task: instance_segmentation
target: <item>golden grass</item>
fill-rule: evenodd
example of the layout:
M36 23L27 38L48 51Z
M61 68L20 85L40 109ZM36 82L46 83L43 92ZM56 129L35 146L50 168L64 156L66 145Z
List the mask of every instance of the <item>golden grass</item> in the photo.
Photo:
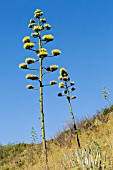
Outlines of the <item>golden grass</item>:
M97 158L98 162L101 161L103 170L106 164L106 170L113 170L113 112L108 114L101 118L97 116L93 119L85 121L82 129L80 130L79 135L80 140L81 144L81 149L78 150L77 145L76 139L71 132L67 131L62 132L64 133L59 134L56 138L52 140L47 142L48 152L48 160L49 170L79 170L85 169L85 166L83 169L83 165L80 161L79 163L76 154L77 152L80 153L80 159L83 160L83 151L85 156L88 161L92 156L94 160L97 154L98 153L102 154L100 158ZM10 157L12 156L6 158L6 164L5 162L3 166L1 166L1 170L18 170L22 169L29 170L45 170L43 162L43 158L41 152L41 144L36 144L38 145L28 145L22 152L17 155L13 157ZM87 128L88 121L90 121L90 126ZM88 153L91 148L92 154L92 155ZM76 166L76 169L75 168L74 166ZM59 136L61 137L57 138ZM86 151L83 150L86 149ZM106 156L106 161L105 159Z

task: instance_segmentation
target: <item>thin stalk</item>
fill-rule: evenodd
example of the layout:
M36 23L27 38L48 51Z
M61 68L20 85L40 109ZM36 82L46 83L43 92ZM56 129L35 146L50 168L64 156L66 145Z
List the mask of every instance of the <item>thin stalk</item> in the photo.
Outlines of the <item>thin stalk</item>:
M29 70L37 70L39 73L39 69L35 68L26 68Z
M41 123L42 137L43 150L43 154L45 163L46 170L48 170L48 163L47 148L46 144L45 131L45 126L44 119L43 104L43 84L42 86L43 78L43 66L42 61L43 63L43 58L40 58L39 62L40 64L40 117ZM42 46L41 43L41 37L39 37L39 51Z
M44 72L42 76L44 76L46 74L51 73L51 71L46 71L48 72Z
M70 100L70 93L68 89L67 82L65 82L65 84L67 92L67 96L68 104L70 109L70 113L72 118L73 128L74 128L77 139L77 143L79 148L80 148L80 143L78 135L77 126L76 125L74 116L71 103Z

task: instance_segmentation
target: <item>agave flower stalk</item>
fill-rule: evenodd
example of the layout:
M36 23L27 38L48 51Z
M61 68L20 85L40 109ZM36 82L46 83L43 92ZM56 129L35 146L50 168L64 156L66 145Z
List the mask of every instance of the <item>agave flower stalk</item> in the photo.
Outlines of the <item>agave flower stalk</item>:
M44 118L43 103L43 83L42 85L43 79L43 66L42 68L43 64L42 61L43 63L43 58L41 57L39 61L40 65L40 80L39 78L40 82L40 112L41 124L42 136L43 150L44 157L46 165L46 169L48 169L48 164L47 149L46 143L45 130L45 125ZM42 46L41 45L41 37L39 37L39 50L40 50Z
M25 63L21 63L19 66L20 68L28 70L37 70L39 75L38 76L34 74L27 74L26 77L27 79L34 80L38 81L39 87L40 88L35 88L34 86L30 84L26 86L27 89L38 90L39 90L40 96L40 101L39 99L40 105L40 111L41 129L42 135L43 153L45 165L45 169L48 170L48 159L47 148L47 144L45 134L45 124L43 100L43 89L45 86L49 86L57 84L58 83L54 80L50 81L50 83L44 85L43 82L43 76L47 73L53 72L57 70L58 68L58 66L57 65L53 65L48 67L43 66L43 60L46 58L51 56L52 57L60 55L60 50L56 49L55 49L51 51L51 55L49 55L46 49L42 47L47 43L53 41L54 37L50 34L44 35L43 32L44 31L48 30L52 27L48 24L44 24L46 23L46 19L40 17L44 14L43 13L41 10L37 9L34 13L34 15L35 20L34 19L31 19L29 24L28 27L29 28L33 30L33 33L31 33L31 36L37 40L37 42L31 42L31 37L27 36L26 35L23 39L24 47L23 45L24 49L30 50L36 53L38 59L31 58L27 58L25 61ZM27 66L31 65L30 66L34 63L35 63L38 62L39 64L39 68L30 68ZM38 46L38 48L34 49L37 44ZM37 21L39 22L35 21L36 20L39 20ZM46 69L46 73L45 71Z
M80 147L80 141L78 136L78 132L76 124L75 119L72 108L71 100L75 99L76 97L77 96L72 96L71 98L71 94L76 88L71 86L75 85L74 84L74 82L71 82L70 81L70 78L68 77L68 73L66 69L65 68L61 68L60 71L60 75L58 79L63 81L59 83L59 88L63 88L63 92L58 94L59 97L65 96L68 101L69 109L70 109L70 113L72 118L73 128L74 128L77 140L78 147ZM70 85L68 85L69 83L69 81L70 83Z

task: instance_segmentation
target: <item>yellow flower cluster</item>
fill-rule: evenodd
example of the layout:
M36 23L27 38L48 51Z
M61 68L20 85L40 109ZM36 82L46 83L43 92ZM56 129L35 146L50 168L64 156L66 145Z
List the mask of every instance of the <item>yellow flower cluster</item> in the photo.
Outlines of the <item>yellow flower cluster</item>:
M60 76L59 75L58 80L62 80L62 76Z
M41 15L42 17L43 13L40 9L36 9L36 11L34 13L34 17L36 18L40 18Z
M23 47L25 48L23 49L29 49L33 47L34 47L35 44L31 42L27 43L29 42L25 43Z
M32 74L27 74L26 77L26 79L37 80L40 78L36 75Z
M45 29L50 30L51 26L52 25L47 24L44 24L44 28L47 28Z
M39 37L40 35L39 31L38 33L31 33L31 36L35 38Z
M56 71L58 68L58 66L56 65L52 65L49 67L51 72Z
M75 89L77 88L73 87L69 89L72 91L77 90Z
M34 89L34 86L32 85L27 85L26 88L29 89Z
M52 55L55 56L62 54L61 53L61 51L57 49L53 49L55 50L52 50Z
M28 64L32 64L32 63L36 62L36 59L32 58L26 58L25 62Z
M72 86L75 85L74 81L72 82L70 82L71 87Z
M45 48L41 48L39 52L38 51L38 56L41 57L47 57L48 55L48 54Z
M42 40L43 40L47 42L51 41L55 38L50 34L46 35L45 34L42 38Z
M34 26L33 29L34 31L39 32L37 31L42 31L44 29L43 26Z
M30 37L29 36L25 36L22 41L23 41L23 43L31 42L30 41Z
M19 68L26 69L27 69L27 64L25 63L21 63L20 65L19 63Z
M62 77L66 77L68 74L67 70L65 68L61 68L60 70L60 74Z
M69 81L71 79L68 77L63 77L64 82L65 81Z
M28 28L33 28L35 24L36 23L30 23L29 25L28 23Z
M35 14L36 13L40 13L42 11L40 9L36 9L34 13Z
M63 88L64 87L64 83L62 82L59 83L59 88Z
M75 99L76 99L76 96L73 96L70 98Z
M46 23L46 18L42 18L39 20L43 23Z
M30 19L30 23L35 23L35 20L34 19Z
M54 80L52 80L51 82L50 80L50 85L54 85L58 83Z

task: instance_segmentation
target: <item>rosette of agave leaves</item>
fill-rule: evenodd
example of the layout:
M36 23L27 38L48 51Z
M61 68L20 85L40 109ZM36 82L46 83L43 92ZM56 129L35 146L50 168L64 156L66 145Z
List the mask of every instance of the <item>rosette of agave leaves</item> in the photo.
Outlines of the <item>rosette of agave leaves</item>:
M48 24L46 18L43 17L43 13L40 9L36 9L34 13L34 18L30 19L30 23L28 25L28 29L29 27L32 31L31 36L25 36L22 41L23 43L23 47L24 49L33 51L36 55L36 58L29 57L24 60L26 61L20 64L19 63L19 68L29 70L37 70L39 73L40 75L40 69L36 68L31 68L31 66L33 63L40 62L40 58L41 59L43 60L44 58L57 56L61 54L61 51L58 49L53 49L50 54L48 52L46 48L44 48L44 46L45 44L54 40L54 36L50 34L45 34L45 32L51 29L51 25ZM48 67L43 67L42 65L42 76L44 76L44 74L56 71L58 68L58 66L56 65L52 65ZM40 79L37 75L33 74L27 74L26 77L26 79L32 80L36 80L40 81ZM30 84L25 87L28 89L35 89L33 85ZM54 80L53 80L51 81L50 81L49 85L54 85L58 83ZM44 84L43 86L45 86Z
M68 75L68 71L64 68L61 68L60 71L60 76L58 78L61 82L59 84L59 88L62 88L64 90L60 93L58 93L59 98L60 97L67 96L65 97L69 100L76 99L76 96L75 95L71 96L70 95L72 92L76 90L77 89L73 86L75 85L74 81L70 81L70 79Z

